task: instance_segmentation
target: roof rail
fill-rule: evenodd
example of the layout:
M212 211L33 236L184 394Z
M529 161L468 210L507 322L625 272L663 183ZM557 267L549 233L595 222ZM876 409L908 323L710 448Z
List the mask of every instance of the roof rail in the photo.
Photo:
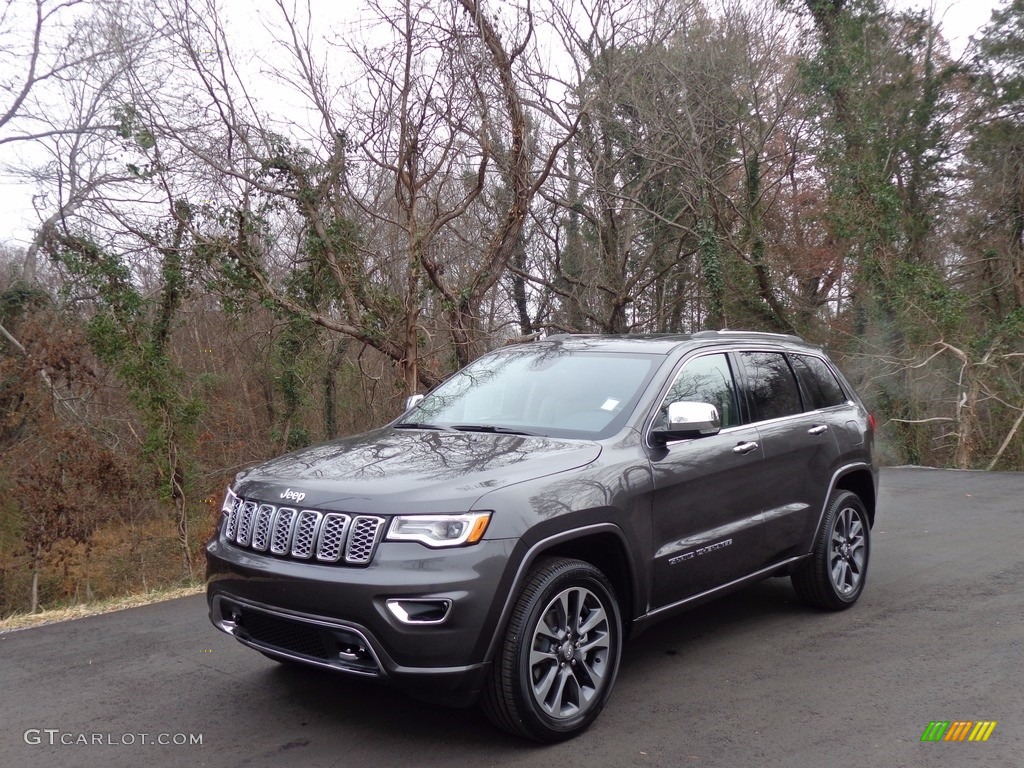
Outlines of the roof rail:
M595 336L598 334L584 334L576 333L560 332L558 333L545 335L541 335L537 340L544 341L561 340L583 336Z
M691 336L698 339L717 338L732 336L741 337L748 337L790 341L791 342L805 343L805 340L799 336L793 334L789 334L766 332L722 329L720 330L707 330L695 332Z

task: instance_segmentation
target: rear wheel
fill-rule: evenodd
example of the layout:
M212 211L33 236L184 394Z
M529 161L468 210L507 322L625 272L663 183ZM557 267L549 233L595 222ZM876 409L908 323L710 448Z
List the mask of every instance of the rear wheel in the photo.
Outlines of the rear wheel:
M482 700L484 711L496 725L513 733L544 742L564 740L582 732L596 719L610 694L618 668L621 646L621 618L614 591L605 576L594 565L578 560L552 559L541 562L530 574L513 610L503 641L485 685Z
M811 558L803 562L791 579L798 596L811 605L832 610L843 610L853 605L861 595L865 583L870 552L870 523L864 504L857 495L849 491L836 491L830 497L823 524L817 536Z

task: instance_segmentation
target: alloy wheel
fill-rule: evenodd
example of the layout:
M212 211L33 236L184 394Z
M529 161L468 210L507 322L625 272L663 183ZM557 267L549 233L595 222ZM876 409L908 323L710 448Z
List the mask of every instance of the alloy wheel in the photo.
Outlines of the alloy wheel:
M612 654L608 612L597 595L585 587L573 586L554 596L541 614L532 633L529 661L531 693L537 706L549 716L556 719L575 717L597 702L611 670Z

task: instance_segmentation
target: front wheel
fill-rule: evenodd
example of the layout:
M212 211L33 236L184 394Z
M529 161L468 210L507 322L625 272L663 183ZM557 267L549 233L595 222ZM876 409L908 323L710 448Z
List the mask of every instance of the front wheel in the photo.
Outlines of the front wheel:
M561 741L579 734L594 721L607 701L617 672L621 650L622 622L613 588L600 570L586 562L568 559L550 559L541 562L528 576L527 581L515 604L504 638L485 684L482 700L485 713L496 725L515 734L545 742Z
M836 491L830 497L823 524L816 538L812 556L802 564L792 577L792 583L799 597L811 605L832 610L843 610L853 605L861 595L865 583L870 552L870 523L864 504L856 494L849 491Z

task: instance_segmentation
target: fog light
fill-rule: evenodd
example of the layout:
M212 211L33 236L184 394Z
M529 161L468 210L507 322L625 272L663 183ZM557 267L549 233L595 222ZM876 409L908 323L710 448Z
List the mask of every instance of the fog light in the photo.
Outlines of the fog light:
M440 624L447 619L451 609L452 601L448 599L389 599L386 604L391 613L401 622L405 624Z

